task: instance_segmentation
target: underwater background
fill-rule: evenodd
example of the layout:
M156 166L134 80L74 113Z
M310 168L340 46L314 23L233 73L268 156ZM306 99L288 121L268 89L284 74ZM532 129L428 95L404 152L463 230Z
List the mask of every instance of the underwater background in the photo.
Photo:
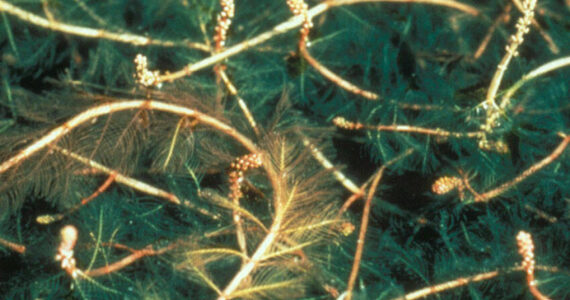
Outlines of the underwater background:
M0 294L3 299L394 299L570 299L570 277L570 137L570 3L565 0L540 0L529 10L530 1L349 1L254 1L166 0L162 1L2 0L0 32ZM62 228L75 228L70 238Z

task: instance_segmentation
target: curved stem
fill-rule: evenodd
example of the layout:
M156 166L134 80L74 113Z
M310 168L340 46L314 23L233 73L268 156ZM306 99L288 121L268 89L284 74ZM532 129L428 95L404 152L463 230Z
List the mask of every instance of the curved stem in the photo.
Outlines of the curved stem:
M252 153L259 153L257 146L248 138L240 133L232 127L204 113L185 107L174 104L151 100L133 100L131 101L122 101L100 105L89 109L77 115L60 126L52 130L38 140L19 152L19 153L0 164L0 174L4 172L67 134L71 130L95 118L123 110L140 109L157 110L194 118L199 122L208 125L225 134L233 138L240 143Z
M540 161L536 163L523 172L518 176L511 180L490 191L486 192L482 194L477 198L476 197L476 202L487 202L491 199L505 192L511 188L518 184L544 167L551 163L562 154L570 142L570 136L566 136L563 140L558 146L551 154Z
M48 29L74 35L90 38L94 38L105 39L123 43L131 44L137 46L144 46L153 45L165 47L184 47L196 49L207 52L210 49L206 45L197 43L181 41L174 41L158 40L142 36L126 33L116 33L103 30L66 24L58 22L54 20L49 20L21 9L7 2L0 0L0 11L5 12L31 24Z

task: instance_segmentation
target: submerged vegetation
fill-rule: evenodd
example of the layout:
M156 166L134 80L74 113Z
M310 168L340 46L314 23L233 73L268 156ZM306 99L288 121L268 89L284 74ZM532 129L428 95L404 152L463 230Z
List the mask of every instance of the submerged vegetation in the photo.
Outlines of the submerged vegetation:
M288 1L177 0L167 1L0 0L1 82L0 115L0 293L9 299L411 299L426 297L452 299L565 299L570 297L570 238L569 131L570 2L561 0L525 1L370 0Z

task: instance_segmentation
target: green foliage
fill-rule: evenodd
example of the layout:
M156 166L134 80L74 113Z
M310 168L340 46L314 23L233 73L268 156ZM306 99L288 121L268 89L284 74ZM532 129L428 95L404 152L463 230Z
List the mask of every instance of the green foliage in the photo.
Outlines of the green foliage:
M136 85L134 58L140 52L148 57L149 69L172 73L211 56L213 52L196 49L190 43L211 44L220 3L212 0L166 1L14 1L13 5L32 13L63 23L175 42L176 46L127 44L102 38L92 39L41 27L17 18L3 7L0 29L1 69L0 110L0 164L41 137L87 109L107 103L150 99L199 111L235 129L256 145L265 160L260 168L246 171L238 188L244 194L237 204L231 197L231 162L252 151L242 142L217 128L203 124L196 118L141 108L107 114L87 121L0 174L0 240L27 246L24 254L19 254L5 243L0 243L0 293L8 299L210 299L218 297L257 252L259 259L229 297L241 299L328 299L345 291L354 258L363 204L357 201L343 216L336 215L350 193L315 159L305 141L315 146L358 186L367 181L378 168L412 148L413 153L389 166L374 197L354 299L394 299L416 290L460 278L500 270L500 275L430 296L447 299L531 299L523 272L511 270L521 261L515 237L522 229L532 234L535 246L537 288L553 299L569 298L570 197L568 149L548 165L483 204L469 189L436 196L430 187L441 176L465 178L480 195L512 180L550 154L562 142L559 133L570 134L568 65L525 82L513 95L487 139L505 143L509 153L483 150L477 138L451 137L384 130L345 130L330 126L336 116L373 126L402 125L462 133L479 131L486 121L485 95L515 24L499 22L481 57L473 56L496 19L509 6L511 21L521 15L509 1L460 1L478 8L477 17L449 7L416 3L363 3L333 7L312 19L309 53L322 64L346 80L381 97L373 102L343 89L320 74L299 54L297 28L272 37L266 42L220 61L259 125L259 134L252 129L237 102L210 66L156 89ZM525 75L548 62L569 55L570 8L563 1L541 0L535 17L541 29L532 26L500 85L497 102ZM285 1L238 1L226 44L227 48L267 32L292 16ZM79 236L74 252L78 268L85 272L112 265L138 250L151 249L157 252L102 276L69 276L54 259L59 247L59 229L69 223L78 228ZM181 202L180 206L117 180L85 206L76 205L99 189L110 176L89 166L60 149L70 151L121 174L167 192ZM62 213L64 218L46 226L36 223L37 216ZM339 228L351 221L357 231L345 237ZM544 35L548 34L560 51L554 51ZM240 248L239 231L245 235L245 249ZM234 220L235 213L242 217L241 230ZM323 3L307 0L311 8Z

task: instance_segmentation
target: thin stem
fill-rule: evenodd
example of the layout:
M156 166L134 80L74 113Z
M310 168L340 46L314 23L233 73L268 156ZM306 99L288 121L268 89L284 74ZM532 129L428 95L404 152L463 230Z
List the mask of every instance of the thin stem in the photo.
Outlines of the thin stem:
M352 122L347 120L342 117L337 117L333 119L333 122L337 127L349 130L365 130L386 131L399 132L414 133L418 133L428 135L432 135L444 137L465 138L480 138L484 135L484 131L468 132L457 132L449 131L442 129L438 128L434 129L405 125L372 125L364 124L357 122Z
M135 250L128 256L118 261L100 268L89 270L82 273L85 275L91 277L96 277L112 273L124 268L138 260L143 257L150 256L160 255L166 252L175 248L179 243L172 243L167 246L160 249L156 250L150 245L140 250Z
M410 300L424 298L430 295L437 294L444 291L459 287L464 286L470 283L482 281L486 280L491 279L500 275L505 275L513 272L520 271L524 271L524 269L521 265L517 267L512 267L507 270L503 271L498 270L474 275L466 277L462 277L443 283L420 289L416 291L411 292L401 297L395 298L392 300ZM536 266L536 269L542 270L550 272L557 272L560 270L556 267L544 266Z
M371 208L371 204L372 200L382 176L386 166L382 166L376 174L369 190L366 200L361 221L360 229L357 241L357 245L353 263L347 286L347 295L346 300L350 300L352 295L351 294L354 288L355 283L357 278L360 266L361 259L363 254L365 238L368 224L369 220L369 216Z
M509 13L510 15L512 4L508 3L503 10L503 11L495 20L489 29L487 33L477 49L473 55L473 59L478 60L487 48L488 44L497 28L501 23L506 23L509 18Z
M313 57L309 53L306 48L306 44L302 39L299 44L299 48L300 52L307 62L314 68L323 76L340 87L351 93L361 96L369 100L380 100L379 95L373 92L359 88L359 87L344 79L327 68L321 64Z
M551 154L540 161L536 163L529 168L513 179L492 190L482 194L475 200L478 202L487 202L491 199L498 196L503 193L510 189L524 180L546 166L551 163L562 154L570 141L570 136L566 136L563 140L558 146Z
M292 18L276 26L272 29L255 37L235 45L198 62L189 64L180 70L160 77L159 82L169 82L189 75L197 71L213 65L227 58L259 45L271 39L276 36L283 34L305 23L305 17L300 15ZM371 2L418 3L429 4L445 6L456 9L474 16L480 15L480 11L471 6L454 1L444 0L337 0L324 2L316 5L307 11L307 17L311 19L323 13L333 7Z
M552 71L562 68L570 66L570 56L565 56L567 57L562 57L542 65L525 75L506 91L501 100L500 108L504 110L509 104L511 98L517 90L521 87L526 83L531 80Z
M209 51L209 48L205 45L197 43L182 41L175 41L157 40L142 36L135 35L127 33L116 33L103 30L71 25L51 20L46 19L21 9L7 2L0 0L0 10L16 17L24 21L40 27L69 34L80 36L88 38L105 39L123 43L131 44L135 46L146 46L153 45L165 47L183 47L205 51Z
M0 164L0 174L4 172L64 136L71 130L86 122L98 117L123 110L140 109L157 110L194 118L199 122L206 124L227 135L233 138L240 143L251 152L256 153L260 153L257 147L252 141L232 127L208 115L195 110L174 104L150 100L134 100L130 101L122 101L100 105L89 109L77 115L60 126L52 130L35 142L28 146L17 154Z
M327 2L332 6L338 6L354 4L361 3L382 2L389 3L416 3L434 5L439 6L443 6L455 9L471 15L476 16L480 15L480 11L474 7L457 1L449 0L331 0Z
M237 98L238 104L243 113L247 120L250 126L253 130L257 137L261 136L257 123L254 118L246 103L238 94L237 89L228 77L224 69L220 66L221 67L216 68L216 71L223 81L231 95Z
M168 201L175 204L180 205L181 203L180 199L175 195L140 181L121 174L114 170L108 168L94 161L89 159L63 148L56 146L51 147L64 155L65 155L80 162L109 175L110 176L114 176L114 181L125 185L150 195L166 199Z
M360 188L340 171L326 158L324 154L305 137L303 137L303 145L309 148L313 157L319 162L324 169L332 171L335 178L338 181L349 191L356 195L362 196L364 193L362 189Z
M26 251L26 246L15 243L4 239L0 238L0 245L10 249L11 250L19 253L20 254L24 254Z
M197 71L218 63L232 56L259 45L271 39L276 36L283 34L303 24L304 20L302 16L296 16L276 26L272 29L255 37L237 44L198 62L189 64L180 70L160 77L159 82L169 82L189 75ZM315 6L307 12L310 19L324 12L330 8L329 3L322 3Z
M272 167L264 167L271 182L275 197L274 201L275 205L275 216L268 233L256 249L248 262L242 265L240 269L219 296L218 300L230 299L232 294L239 286L254 270L263 259L265 255L271 248L276 241L279 235L285 214L287 211L287 205L283 206L282 201L283 189L282 185L278 183L278 176ZM289 198L284 201L290 201L293 199Z
M97 197L109 187L111 183L115 181L117 174L116 172L111 172L108 177L102 185L94 192L89 196L81 200L81 202L69 209L65 212L51 215L52 214L42 215L37 217L36 222L43 224L49 224L58 221L62 220L65 216L70 214L76 211Z
M402 154L398 156L381 167L375 175L368 193L363 212L361 223L354 260L347 286L346 296L345 300L350 300L352 295L351 294L355 284L359 270L361 260L364 249L364 245L367 228L369 220L369 216L371 207L371 203L379 183L386 168L409 155L415 150L409 149Z
M218 298L218 300L223 300L231 298L230 295L237 289L239 285L254 269L262 259L275 241L277 237L277 233L280 227L280 220L276 220L272 226L269 233L258 247L255 252L247 263L242 266L239 272L235 275L231 281L226 287Z

